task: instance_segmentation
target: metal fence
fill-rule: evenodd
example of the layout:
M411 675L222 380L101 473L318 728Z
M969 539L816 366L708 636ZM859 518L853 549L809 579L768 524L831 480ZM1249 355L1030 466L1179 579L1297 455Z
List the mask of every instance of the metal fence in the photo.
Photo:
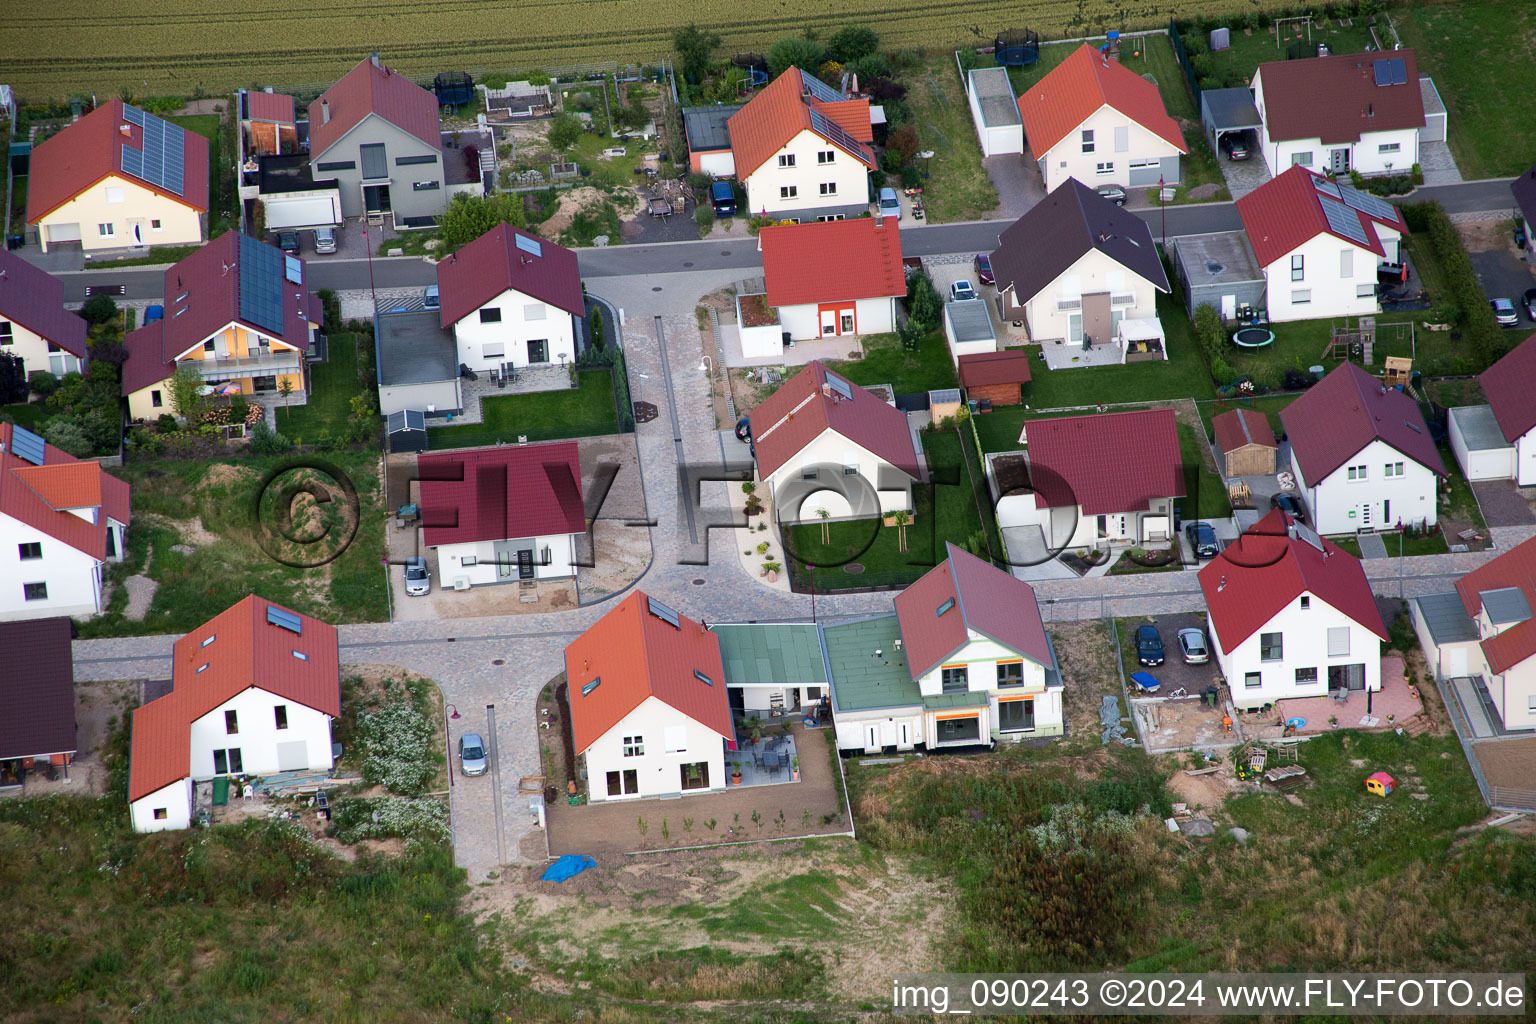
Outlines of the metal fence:
M1182 40L1178 23L1175 19L1170 19L1167 32L1177 60L1183 72L1197 112L1201 111L1201 92L1194 69Z

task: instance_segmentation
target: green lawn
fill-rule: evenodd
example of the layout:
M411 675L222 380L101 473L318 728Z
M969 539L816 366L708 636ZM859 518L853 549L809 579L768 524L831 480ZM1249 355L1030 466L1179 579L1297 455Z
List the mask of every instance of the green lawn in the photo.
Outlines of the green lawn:
M23 403L19 404L0 406L0 420L9 420L20 426L36 432L49 415L47 408L40 403Z
M1278 47L1274 27L1252 29L1251 34L1242 27L1242 18L1231 18L1225 23L1231 27L1229 49L1209 52L1210 76L1219 82L1219 87L1236 87L1249 85L1259 64L1286 60L1288 47L1294 42L1308 40L1307 33L1293 22L1285 25L1285 36ZM1371 41L1367 18L1355 17L1351 27L1342 27L1336 19L1314 20L1310 35L1314 55L1316 43L1325 42L1334 54L1365 52ZM1187 28L1183 35L1187 47L1196 33ZM1190 55L1198 70L1201 62L1192 48Z
M933 486L914 486L914 516L905 530L907 550L900 550L899 528L882 525L879 519L837 522L827 524L829 543L821 544L822 526L816 522L789 527L789 568L798 585L807 585L811 574L805 565L817 565L815 579L818 590L908 585L944 558L946 541L961 545L985 537L999 555L1003 553L994 529L984 524L965 464L961 436L953 429L922 434ZM863 567L863 572L847 573L842 567L853 562ZM985 480L978 480L979 489L985 492ZM971 469L979 475L979 465Z
M998 207L997 191L985 169L964 89L950 48L943 48L938 54L899 70L897 77L908 90L905 101L911 111L911 122L917 130L921 150L935 153L928 166L930 177L923 182L923 198L929 222L939 223L979 219ZM891 187L901 184L892 176Z
M358 335L342 332L330 336L327 362L314 364L312 368L311 392L305 405L283 408L280 396L272 398L270 403L276 407L279 430L297 442L306 439L312 441L324 430L337 437L345 428L350 411L350 400L362 390L358 375Z
M854 361L832 361L827 365L854 383L862 385L889 384L898 395L959 387L956 371L942 330L923 337L915 353L905 352L896 334L882 334L866 336L862 339L864 357Z
M11 225L11 234L23 234L22 229L26 221L27 198L28 192L28 176L23 175L12 178Z
M1431 75L1449 111L1449 144L1463 176L1468 180L1519 175L1536 160L1536 118L1531 117L1530 56L1536 49L1536 5L1489 0L1465 0L1455 4L1416 4L1399 16L1398 27L1404 44L1415 49L1420 71Z
M205 137L209 144L209 165L210 237L219 234L218 223L225 211L220 208L220 178L226 159L233 162L236 156L222 153L220 135L221 119L218 114L172 116L168 120ZM233 225L238 226L238 213L230 211L234 218Z
M611 369L600 369L577 373L579 388L559 391L489 397L481 400L483 423L433 427L429 432L429 444L432 449L469 447L516 441L522 435L533 441L611 434L617 432L618 423L614 407Z
M1177 425L1186 495L1175 503L1183 520L1223 518L1231 514L1231 507L1223 480L1215 473L1205 468L1202 459L1206 444L1192 427L1181 423Z

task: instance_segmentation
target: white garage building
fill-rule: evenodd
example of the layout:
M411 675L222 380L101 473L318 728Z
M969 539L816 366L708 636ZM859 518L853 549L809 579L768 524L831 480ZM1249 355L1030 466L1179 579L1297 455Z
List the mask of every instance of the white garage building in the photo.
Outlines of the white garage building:
M1023 122L1006 69L1001 67L972 69L967 76L967 98L984 157L1006 154L1022 154L1024 150Z

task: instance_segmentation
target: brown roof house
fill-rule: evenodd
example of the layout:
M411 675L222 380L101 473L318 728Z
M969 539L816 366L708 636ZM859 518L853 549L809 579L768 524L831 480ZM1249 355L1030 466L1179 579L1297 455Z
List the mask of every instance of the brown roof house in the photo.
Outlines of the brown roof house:
M1046 346L1047 361L1066 365L1166 359L1162 328L1157 317L1156 294L1170 292L1169 284L1148 224L1072 177L1001 233L998 247L991 255L1001 318L1027 326L1030 340Z
M783 521L818 518L817 509L825 509L835 518L861 518L898 510L911 510L911 485L921 474L914 440L905 414L873 389L855 385L818 362L811 362L749 415L758 478L776 506L776 515Z
M1424 103L1413 49L1400 49L1396 51L1337 55L1261 64L1252 81L1255 104L1261 118L1260 148L1270 173L1277 176L1294 165L1320 173L1405 174L1419 161L1419 134L1426 124Z
M6 652L5 713L0 719L0 790L21 786L26 772L54 765L68 766L77 750L71 642L72 626L69 618L57 617L37 620L0 622L0 648Z

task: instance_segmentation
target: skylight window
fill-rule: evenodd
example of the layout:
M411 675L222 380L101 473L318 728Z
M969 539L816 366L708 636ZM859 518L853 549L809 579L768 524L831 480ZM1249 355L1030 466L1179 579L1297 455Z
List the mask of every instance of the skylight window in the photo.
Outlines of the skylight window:
M693 670L693 676L711 687L714 685L713 680L705 673L697 669Z
M600 685L600 677L596 677L581 687L581 695L584 697L589 695Z
M198 668L197 667L195 674L200 674L205 671L210 667L209 663L205 663Z
M955 606L956 601L952 598L948 598L936 609L936 617L940 617Z
M292 650L293 657L299 660L308 662L310 660L308 654L296 650Z
M200 648L204 648L213 643L216 638L216 634L212 634L200 642Z

